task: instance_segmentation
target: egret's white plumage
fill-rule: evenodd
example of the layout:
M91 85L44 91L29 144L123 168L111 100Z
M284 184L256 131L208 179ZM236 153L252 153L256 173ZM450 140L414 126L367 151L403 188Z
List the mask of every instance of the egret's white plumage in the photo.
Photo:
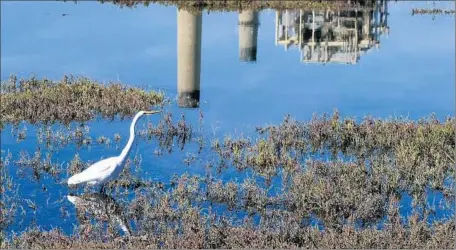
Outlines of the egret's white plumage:
M131 149L135 136L135 125L137 121L142 115L147 114L152 114L160 112L158 111L139 111L135 116L132 121L130 128L130 136L127 144L119 156L111 157L97 162L90 166L86 169L80 173L76 174L72 176L68 179L68 185L74 185L83 183L89 185L101 185L114 179L118 177L122 171L124 166L125 161Z

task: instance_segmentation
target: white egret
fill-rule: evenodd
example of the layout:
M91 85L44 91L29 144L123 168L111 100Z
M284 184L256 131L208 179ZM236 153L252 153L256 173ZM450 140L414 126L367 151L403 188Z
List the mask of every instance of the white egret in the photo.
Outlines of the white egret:
M101 185L100 192L104 190L104 184L118 177L122 171L127 157L130 151L135 138L135 125L139 118L144 115L149 115L161 112L159 111L139 111L135 116L132 121L130 128L130 136L128 142L123 150L119 156L111 157L97 162L90 166L86 169L80 173L76 174L72 176L68 179L68 185L85 184L92 186L95 185Z

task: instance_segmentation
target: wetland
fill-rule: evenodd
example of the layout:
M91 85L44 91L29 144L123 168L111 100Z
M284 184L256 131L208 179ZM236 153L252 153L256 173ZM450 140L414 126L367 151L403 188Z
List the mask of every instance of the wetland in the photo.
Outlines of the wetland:
M454 2L410 1L350 1L336 4L332 1L290 1L285 5L277 1L181 1L1 2L2 35L1 75L0 248L442 248L455 248L455 117ZM131 119L139 110L158 110L162 113L143 118L137 122L135 142L119 178L108 183L104 193L89 186L67 186L68 178L100 160L120 154L128 139Z

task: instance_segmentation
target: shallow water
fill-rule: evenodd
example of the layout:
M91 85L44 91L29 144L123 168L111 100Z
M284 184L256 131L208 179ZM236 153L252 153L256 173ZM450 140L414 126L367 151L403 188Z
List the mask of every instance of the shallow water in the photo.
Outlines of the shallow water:
M429 7L427 2L388 2L387 33L378 35L379 48L372 47L353 64L325 63L301 63L301 51L292 45L287 51L283 45L275 45L276 13L272 10L259 12L257 59L255 63L240 62L238 12L204 14L202 18L201 81L201 96L199 109L183 109L175 103L165 108L173 113L174 121L184 112L187 120L197 126L199 110L204 114L205 133L218 136L248 134L254 132L254 126L279 123L287 113L298 119L308 119L315 113L331 112L337 108L343 116L354 116L360 118L368 114L377 117L404 116L415 119L435 113L439 118L454 114L455 48L454 15L441 15L434 18L430 15L411 16L412 8ZM162 89L175 102L177 95L177 8L155 5L131 9L95 2L66 3L60 2L9 2L1 2L1 77L3 81L12 73L25 77L32 75L60 80L64 74L82 75L101 81L120 80L125 83L150 89ZM76 220L73 216L60 220L60 199L64 199L68 191L65 185L46 178L40 184L26 180L19 182L22 197L35 201L40 209L36 211L36 223L45 229L58 226L70 231ZM171 154L165 153L159 157L152 152L159 146L153 141L138 140L130 156L141 153L143 171L151 178L165 182L174 174L181 174L185 172L204 173L203 169L185 166L183 160L188 153L196 152L196 147L185 148L183 153L176 147ZM9 150L17 161L19 151L24 150L32 156L37 146L32 127L28 128L27 139L18 144L11 135L9 127L1 132L2 150ZM111 136L116 132L122 135L121 148L127 140L129 121L90 121L90 134L94 139L100 135ZM83 161L95 161L118 153L114 145L109 148L94 146L78 151ZM71 146L58 151L52 158L61 163L68 163L78 150ZM28 225L34 216L32 212L28 211L23 225ZM441 8L455 8L452 2L438 3ZM147 120L158 122L158 116L139 121L138 128ZM225 173L227 179L234 178L237 174L233 171ZM64 200L69 212L74 214L74 207ZM17 222L13 227L14 231L21 230ZM47 186L47 192L42 192L41 185Z

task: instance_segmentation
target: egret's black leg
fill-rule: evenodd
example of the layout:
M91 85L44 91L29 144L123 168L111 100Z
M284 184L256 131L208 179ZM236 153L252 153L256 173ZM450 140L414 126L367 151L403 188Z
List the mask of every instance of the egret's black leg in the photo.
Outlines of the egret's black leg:
M102 184L100 189L100 193L104 193L105 192L105 188L104 184Z

